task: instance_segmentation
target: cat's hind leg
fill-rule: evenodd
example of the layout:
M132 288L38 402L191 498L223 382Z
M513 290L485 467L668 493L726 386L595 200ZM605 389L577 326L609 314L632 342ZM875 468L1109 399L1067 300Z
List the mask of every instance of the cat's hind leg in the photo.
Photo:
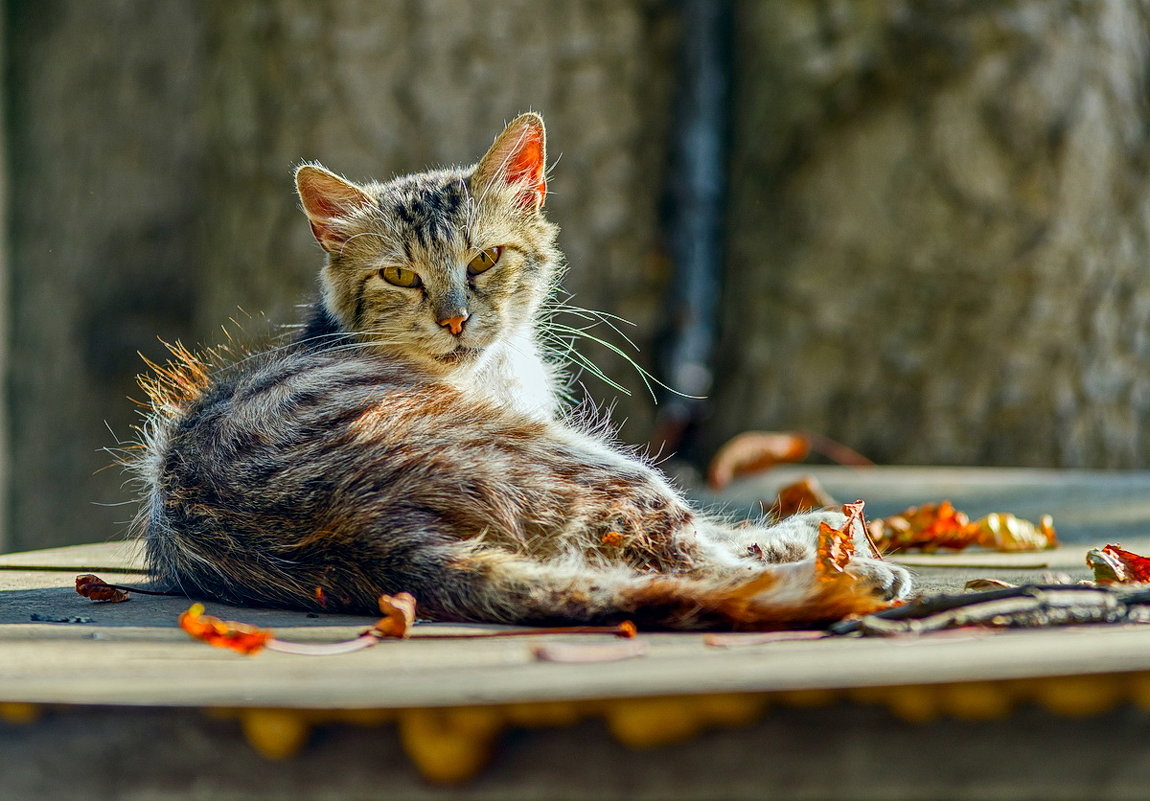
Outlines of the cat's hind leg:
M423 613L436 620L459 620L534 625L607 624L629 620L646 629L767 629L833 621L854 613L871 610L901 592L900 568L887 569L886 563L858 559L847 567L857 582L825 582L819 579L812 560L782 564L747 564L743 570L691 575L643 572L623 566L607 567L573 563L538 561L494 548L475 549L463 545L442 551L443 561L437 570L423 570L426 582L408 588L419 599Z

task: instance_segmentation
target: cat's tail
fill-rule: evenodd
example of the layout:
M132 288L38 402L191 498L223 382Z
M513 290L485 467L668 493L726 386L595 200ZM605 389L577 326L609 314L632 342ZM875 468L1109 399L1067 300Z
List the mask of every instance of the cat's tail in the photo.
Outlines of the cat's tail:
M641 628L682 630L717 629L769 629L839 620L848 615L872 612L900 593L900 578L885 564L863 559L851 565L845 574L828 580L817 577L813 561L756 566L753 573L718 578L642 573L627 568L541 563L507 553L488 551L470 553L449 566L450 578L424 590L421 605L438 619L490 621L532 625L607 624L630 620Z

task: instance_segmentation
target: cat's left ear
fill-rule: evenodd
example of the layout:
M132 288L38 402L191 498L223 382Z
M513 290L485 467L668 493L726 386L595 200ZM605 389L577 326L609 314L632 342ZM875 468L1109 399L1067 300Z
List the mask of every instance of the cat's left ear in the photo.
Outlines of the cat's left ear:
M374 200L357 186L319 166L308 164L298 168L295 175L297 188L304 210L310 222L314 236L324 250L330 253L340 250L349 237L341 224L359 211L374 206Z
M521 189L516 201L526 210L537 211L543 206L546 195L546 176L545 133L542 117L534 113L525 113L514 119L496 139L491 147L478 164L475 171L474 183L481 191L484 186L496 181Z

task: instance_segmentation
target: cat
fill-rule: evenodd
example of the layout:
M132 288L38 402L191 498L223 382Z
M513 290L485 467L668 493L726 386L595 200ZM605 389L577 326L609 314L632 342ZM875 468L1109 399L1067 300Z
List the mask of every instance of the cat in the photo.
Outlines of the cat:
M177 348L175 361L144 381L153 404L137 469L146 489L136 525L145 537L148 566L158 582L190 596L295 609L373 613L380 594L413 593L423 617L436 620L545 625L609 623L627 619L649 629L768 628L841 617L866 600L903 598L912 582L903 568L864 554L847 565L850 591L815 578L813 552L819 521L843 527L843 515L825 510L771 524L737 525L699 512L650 464L584 421L561 401L563 367L540 346L540 334L562 270L556 228L542 213L547 193L544 123L532 112L513 119L475 166L410 174L384 183L354 184L313 163L296 171L297 193L315 238L326 255L319 298L295 342L225 364L214 364ZM865 533L852 531L857 547L868 555Z

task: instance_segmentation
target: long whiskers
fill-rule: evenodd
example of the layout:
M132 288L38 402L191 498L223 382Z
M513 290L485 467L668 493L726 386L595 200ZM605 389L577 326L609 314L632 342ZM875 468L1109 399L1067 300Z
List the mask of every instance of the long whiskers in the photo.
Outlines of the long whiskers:
M653 376L620 346L589 332L600 324L606 325L619 335L635 352L640 350L633 340L624 333L616 323L634 325L618 315L583 308L567 303L558 302L550 305L548 309L549 313L541 325L541 331L546 340L563 348L561 355L615 389L629 395L629 391L611 379L587 357L575 348L575 340L582 339L591 341L620 357L636 371L655 403L659 400L653 387L657 386L681 397L692 399L702 399L676 390ZM590 321L589 325L567 325L557 321L555 315L564 313L572 315L580 319Z

